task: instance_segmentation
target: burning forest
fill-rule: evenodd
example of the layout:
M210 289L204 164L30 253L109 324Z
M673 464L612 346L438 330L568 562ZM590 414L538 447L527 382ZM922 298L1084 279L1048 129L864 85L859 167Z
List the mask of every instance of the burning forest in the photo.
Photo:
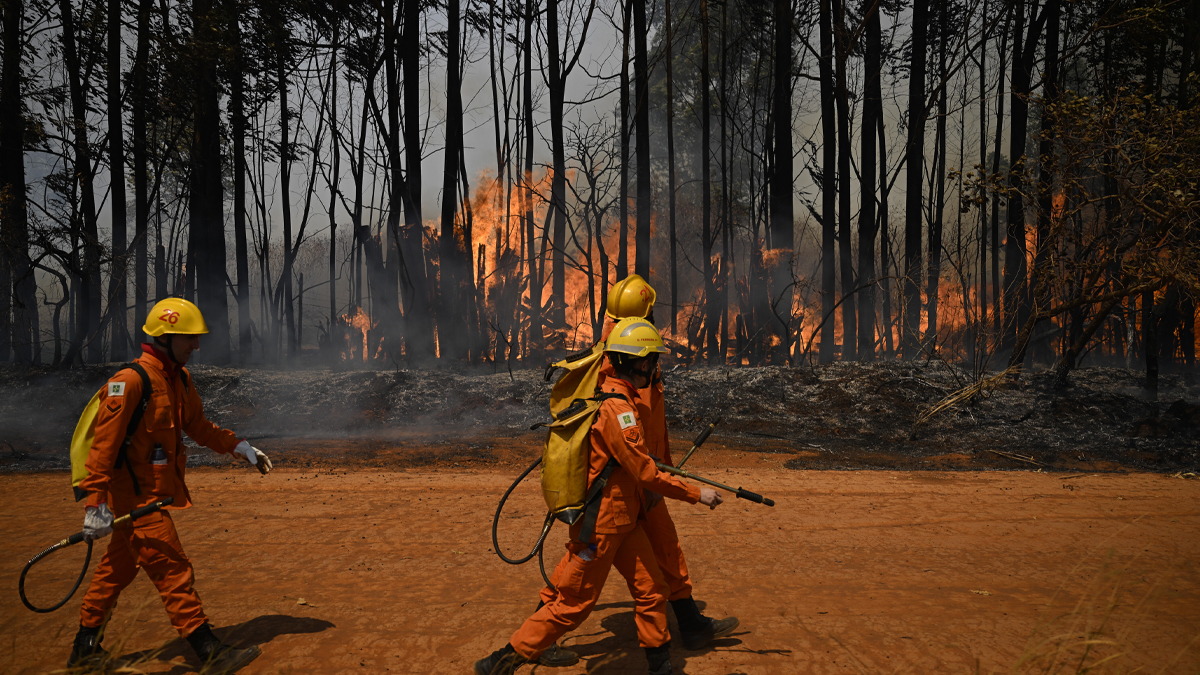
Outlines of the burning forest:
M514 673L527 665L563 673L1065 673L1200 672L1200 371L1200 2L647 0L243 1L0 0L0 463L1 519L0 592L0 671L171 673Z
M393 369L448 363L532 369L594 343L603 329L609 288L634 273L657 289L655 320L679 364L786 367L937 358L971 371L974 381L1003 370L1052 371L1061 389L1078 366L1141 369L1152 393L1158 373L1194 373L1199 269L1195 17L1179 8L1160 15L1043 3L997 8L976 2L872 8L861 15L844 7L672 6L580 3L535 10L518 4L437 9L416 5L399 13L315 7L281 13L265 4L222 19L179 4L103 22L77 21L96 9L90 4L16 5L5 31L3 229L0 359L66 367L125 360L137 352L147 311L156 299L181 296L203 305L211 329L197 358L208 364Z

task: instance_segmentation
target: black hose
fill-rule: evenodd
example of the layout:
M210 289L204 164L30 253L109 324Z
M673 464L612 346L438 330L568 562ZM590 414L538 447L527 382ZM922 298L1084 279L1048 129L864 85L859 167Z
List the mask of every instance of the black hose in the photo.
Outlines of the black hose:
M499 501L493 520L492 529L493 548L500 559L509 564L516 565L524 564L537 555L539 559L539 567L542 577L549 588L554 588L545 572L544 565L541 554L544 542L554 522L553 512L548 512L539 537L529 554L522 558L516 559L507 557L501 550L498 540L498 524L504 506L512 491L543 461L540 456L512 483Z
M47 613L55 611L67 603L79 588L88 570L92 554L93 544L91 540L87 540L87 552L85 560L79 575L69 593L58 603L48 608L40 608L33 605L28 599L25 592L25 581L28 571L38 562L53 552L78 542L65 539L47 548L30 559L22 571L19 578L19 595L24 605L32 611L39 613Z
M32 611L39 613L49 613L61 608L77 591L85 576L90 563L93 547L93 541L85 539L84 532L80 531L43 550L27 562L20 575L18 587L20 597L24 605ZM86 557L80 574L71 590L61 601L49 608L37 608L28 599L25 592L25 583L26 575L33 566L52 553L59 550L86 541L88 547ZM154 503L139 507L133 510L128 514L115 519L111 524L114 527L122 526L150 513L157 511L173 503L173 497L167 497Z

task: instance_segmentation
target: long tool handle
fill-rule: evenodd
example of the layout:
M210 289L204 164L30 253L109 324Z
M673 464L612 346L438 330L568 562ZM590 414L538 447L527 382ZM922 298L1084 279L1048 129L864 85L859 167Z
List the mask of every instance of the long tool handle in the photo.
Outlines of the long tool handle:
M655 462L659 470L690 479L730 492L734 493L736 497L765 505L771 507L775 505L774 501L756 493L740 488L736 488L705 478L696 475L675 467Z
M718 424L723 420L720 416L707 426L697 437L694 441L692 446L679 463L677 467L682 467L695 452L708 438Z
M135 520L158 510L173 503L173 497L167 497L157 502L136 508L126 515L117 518L113 521L112 526L116 527ZM59 544L72 545L82 542L85 534L81 531L72 535Z

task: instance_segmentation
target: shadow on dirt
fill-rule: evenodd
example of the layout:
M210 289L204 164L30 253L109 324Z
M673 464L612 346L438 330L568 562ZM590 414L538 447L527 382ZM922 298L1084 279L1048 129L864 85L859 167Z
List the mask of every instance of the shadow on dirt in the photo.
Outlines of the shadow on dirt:
M628 610L605 616L600 623L602 630L590 635L576 637L593 637L597 635L606 635L603 639L583 645L564 642L564 646L578 652L586 665L587 672L644 672L648 664L644 652L639 645L635 621L634 603L630 601L596 604L596 610L617 608ZM747 650L739 636L750 634L749 630L739 630L733 634L713 641L700 650L684 651L678 626L672 612L668 610L669 627L672 637L671 661L674 672L685 675L688 660L702 657L712 651L751 651L762 654L790 654L792 650L786 649ZM703 611L705 603L698 600L697 604ZM611 580L619 584L619 579Z
M283 635L319 633L335 626L332 622L313 618L282 615L263 615L237 625L214 629L214 633L223 643L237 647L256 645L262 646ZM201 666L187 641L178 637L157 650L144 650L123 655L120 659L132 663L144 663L151 660L170 662L180 657L185 659L185 663L177 663L167 674L176 675L197 671Z

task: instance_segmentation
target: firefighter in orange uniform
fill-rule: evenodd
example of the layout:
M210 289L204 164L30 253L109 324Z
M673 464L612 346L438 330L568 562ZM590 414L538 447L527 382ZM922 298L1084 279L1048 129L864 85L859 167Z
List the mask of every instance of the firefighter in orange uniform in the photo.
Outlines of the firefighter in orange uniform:
M714 639L729 635L739 626L737 617L713 619L703 615L693 597L691 580L675 526L664 500L656 493L648 491L640 524L652 546L659 569L669 588L668 599L679 623L683 647L689 650L700 650ZM673 466L665 417L664 389L660 370L655 367L649 387L634 390L632 400L636 407L640 424L645 433L644 445L652 460ZM637 274L622 279L609 290L606 311L606 319L601 341L606 340L619 320L629 318L644 318L653 324L653 309L656 299L655 290ZM578 662L578 653L554 644L538 660L539 664L552 667L568 666ZM605 362L600 368L598 381L601 385L614 374L612 362ZM543 602L551 590L542 589Z
M658 569L653 549L639 520L646 488L673 499L715 507L724 501L717 492L708 488L698 489L656 469L644 445L644 433L631 400L652 381L659 353L666 351L655 328L643 319L628 319L619 323L605 346L606 357L614 367L613 375L606 379L601 391L623 395L603 401L590 436L589 485L611 471L600 497L570 529L571 541L550 578L556 589L543 591L543 604L514 634L507 645L474 664L475 675L509 675L522 665L533 662L563 635L583 623L595 606L612 566L624 576L635 601L635 619L640 645L645 649L650 675L669 675L672 671L669 656L670 637L666 617L666 583Z
M84 532L87 541L113 534L81 605L80 622L68 668L104 664L109 656L100 645L102 630L122 590L144 569L158 590L173 627L190 643L208 673L231 673L262 653L257 646L238 649L223 644L214 635L193 585L193 567L181 545L170 513L164 510L140 518L134 524L112 529L113 516L173 496L172 510L192 506L185 478L186 456L181 433L219 453L235 455L267 472L272 466L265 454L205 419L202 403L184 366L199 344L199 335L209 332L199 309L186 299L170 298L157 303L147 317L144 330L154 341L142 346L143 353L136 361L150 378L152 394L121 463L117 461L131 416L142 396L142 378L132 369L121 370L109 382L101 396L101 406L96 422L94 443L86 463L89 474L79 487L86 492Z
M740 621L735 617L714 620L702 614L693 598L691 581L676 529L665 502L659 495L650 493L646 502L641 524L654 549L657 562L670 590L668 598L680 626L683 648L690 650L701 649L714 639L728 635L738 627ZM651 457L656 461L673 466L665 417L664 389L660 370L656 368L650 386L637 390L634 402L646 436L645 445ZM630 317L644 318L654 324L653 310L656 299L655 290L637 274L627 277L613 286L608 295L604 332L601 339L606 340L617 321ZM611 363L607 363L600 369L599 380L601 384L614 373Z

